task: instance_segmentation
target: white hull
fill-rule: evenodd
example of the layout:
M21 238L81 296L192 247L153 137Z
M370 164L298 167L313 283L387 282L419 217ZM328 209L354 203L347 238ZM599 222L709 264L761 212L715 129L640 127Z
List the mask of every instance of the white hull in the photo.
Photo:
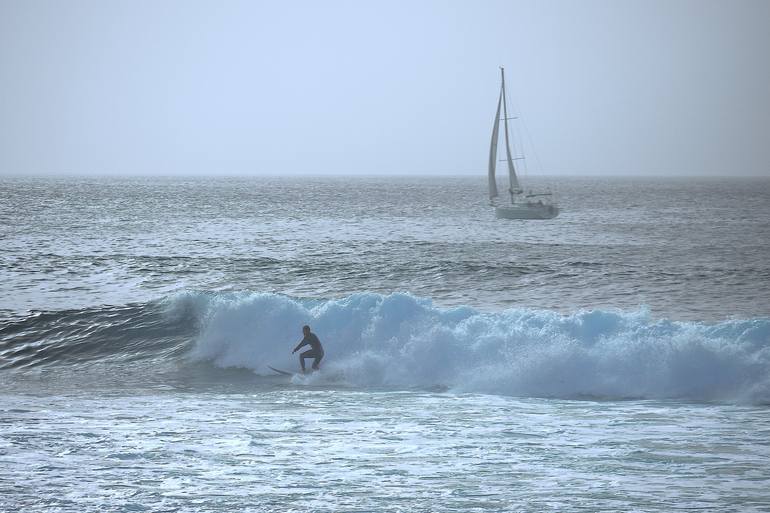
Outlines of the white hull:
M503 219L551 219L558 216L559 210L557 206L548 204L525 203L503 206L495 206L496 217Z

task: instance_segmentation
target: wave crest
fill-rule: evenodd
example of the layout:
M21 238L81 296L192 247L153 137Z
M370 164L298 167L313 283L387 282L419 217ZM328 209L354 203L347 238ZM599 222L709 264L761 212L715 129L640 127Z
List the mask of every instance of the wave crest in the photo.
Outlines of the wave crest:
M310 324L323 343L326 353L323 375L341 377L348 385L414 387L442 385L455 391L513 395L570 398L677 398L770 403L770 319L732 320L715 324L653 320L645 309L633 312L607 311L581 311L568 316L545 310L513 309L497 312L482 312L466 307L445 309L434 306L430 300L400 293L386 295L362 293L331 301L299 300L274 294L246 293L208 296L208 313L191 355L194 359L210 361L221 367L241 367L267 374L267 365L296 369L297 361L289 352L301 337L300 326Z

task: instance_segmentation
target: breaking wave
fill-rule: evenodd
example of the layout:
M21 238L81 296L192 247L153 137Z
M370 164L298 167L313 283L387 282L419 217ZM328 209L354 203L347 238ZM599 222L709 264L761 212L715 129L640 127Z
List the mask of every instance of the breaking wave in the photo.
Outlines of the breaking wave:
M565 316L551 311L516 309L487 313L465 307L445 309L434 306L430 300L405 294L382 295L362 292L342 299L325 301L301 301L271 294L247 294L213 299L209 317L192 352L194 358L208 360L221 367L245 367L261 373L270 365L297 369L297 363L289 351L301 336L300 326L309 323L322 340L326 352L325 371L352 385L410 387L442 385L456 391L529 396L629 398L686 398L702 400L745 400L753 402L770 402L770 319L734 320L713 324L652 320L645 309L635 312L587 311Z
M178 360L181 365L204 362L222 368L247 368L258 374L270 374L267 365L295 370L299 365L290 350L301 337L300 326L310 324L327 351L321 373L309 379L316 384L331 380L355 387L415 388L441 386L453 391L558 398L663 398L770 403L770 319L729 320L717 323L680 322L650 318L649 311L580 311L567 316L551 311L519 308L487 313L467 307L441 308L428 299L400 293L389 294L361 293L334 300L302 300L269 293L211 293L187 292L145 305L33 316L0 324L0 361L5 368L93 359L148 359Z

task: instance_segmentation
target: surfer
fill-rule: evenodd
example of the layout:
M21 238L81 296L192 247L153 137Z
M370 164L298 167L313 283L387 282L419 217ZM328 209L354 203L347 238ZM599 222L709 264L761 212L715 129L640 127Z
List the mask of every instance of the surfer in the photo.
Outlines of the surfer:
M304 337L293 350L292 353L293 354L305 345L310 345L311 349L305 351L300 354L299 359L303 373L305 373L305 358L315 358L311 368L318 371L320 362L324 355L324 351L320 341L316 335L310 331L310 327L306 325L302 328Z

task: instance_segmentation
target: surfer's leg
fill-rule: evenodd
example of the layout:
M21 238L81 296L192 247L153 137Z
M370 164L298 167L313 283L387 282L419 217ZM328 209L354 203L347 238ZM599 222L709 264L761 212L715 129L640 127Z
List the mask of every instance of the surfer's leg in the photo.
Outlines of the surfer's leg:
M315 352L311 349L300 354L300 360L302 371L304 374L306 371L306 369L304 360L307 358L307 359L311 358L315 358L316 356ZM313 367L314 368L316 368L314 362Z
M315 355L315 358L312 367L315 371L319 369L320 360L321 361L324 355L324 353L320 353L320 354Z

